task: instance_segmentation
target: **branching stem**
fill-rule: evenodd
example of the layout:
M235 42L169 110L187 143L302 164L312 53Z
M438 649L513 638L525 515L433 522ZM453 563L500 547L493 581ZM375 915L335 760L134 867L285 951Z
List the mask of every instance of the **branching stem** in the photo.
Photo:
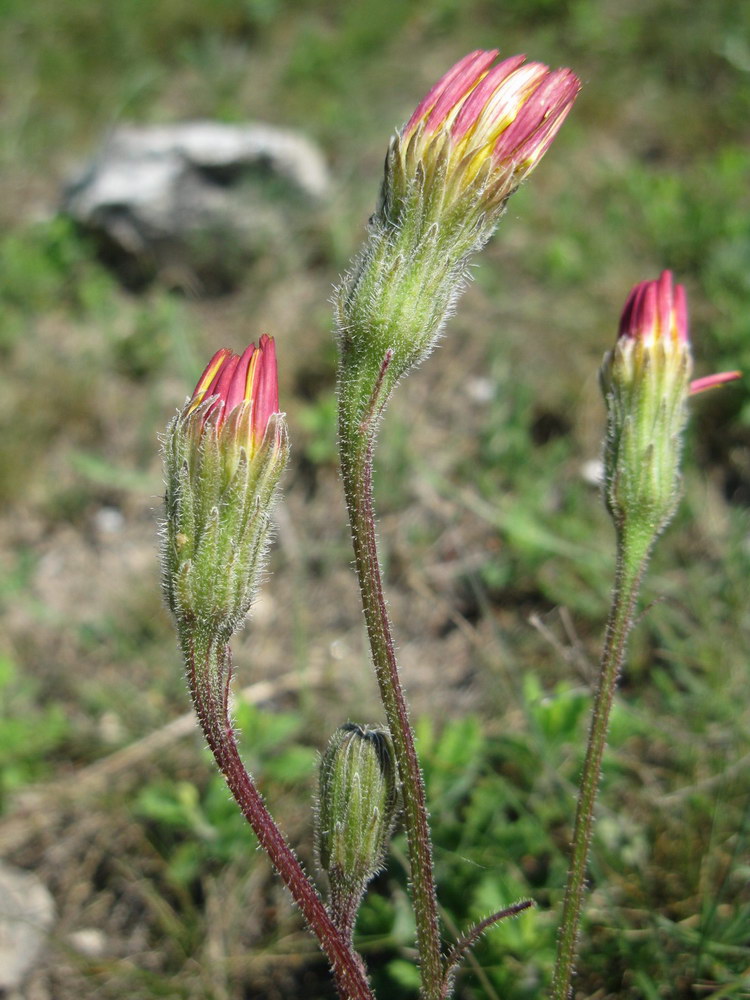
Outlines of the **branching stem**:
M505 919L517 916L534 905L532 900L522 900L488 916L475 925L456 942L446 959L446 969L441 1000L447 1000L455 974L461 962L485 932L499 922Z
M330 963L341 1000L374 1000L362 961L345 935L336 927L318 893L270 813L241 759L228 711L228 699L231 676L231 652L228 645L209 643L200 650L192 639L186 646L185 653L189 688L200 724L209 746L234 798L254 831L261 847L265 850L319 942Z

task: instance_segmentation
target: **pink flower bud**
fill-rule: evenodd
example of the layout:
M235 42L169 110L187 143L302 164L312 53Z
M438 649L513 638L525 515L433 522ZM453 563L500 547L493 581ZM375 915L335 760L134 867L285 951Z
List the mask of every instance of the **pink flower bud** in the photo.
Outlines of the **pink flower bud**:
M678 349L683 345L685 349L689 349L688 321L685 291L683 285L673 285L671 271L664 271L658 280L641 282L633 288L627 300L620 321L619 338L630 338L648 349L660 343L664 348L671 346ZM694 380L689 384L689 393L693 395L740 377L740 371L719 373Z
M537 164L548 148L570 110L580 88L579 79L568 69L551 70L542 63L526 63L523 55L512 56L492 67L499 50L477 50L458 62L430 91L419 105L398 138L407 162L445 158L447 178L455 171L463 187L471 182L486 164L489 171L488 183L496 200L504 201Z
M649 346L657 342L668 339L674 342L688 342L688 324L685 291L682 285L672 286L672 273L665 270L657 281L644 281L635 286L630 293L621 316L618 336L640 341Z
M257 347L251 344L240 356L225 348L215 353L181 412L171 421L164 439L166 496L162 555L164 583L167 600L182 630L202 621L209 634L227 636L237 629L248 611L263 561L269 533L270 513L289 452L284 415L279 412L276 358L273 339L263 335Z
M608 428L604 452L606 502L619 530L628 532L632 540L637 537L648 548L673 515L679 498L680 467L683 433L688 417L687 399L690 394L738 377L738 372L727 372L690 382L692 366L685 292L681 285L674 285L671 272L664 270L658 280L642 282L633 288L624 307L614 348L606 355L601 372L601 381L608 413Z
M203 406L200 424L201 431L208 422L220 433L227 421L239 407L248 410L248 419L237 419L236 425L246 439L239 441L251 457L259 448L265 435L271 416L279 412L277 364L273 338L263 334L257 348L251 343L240 356L225 347L216 352L201 376L185 411L186 417Z

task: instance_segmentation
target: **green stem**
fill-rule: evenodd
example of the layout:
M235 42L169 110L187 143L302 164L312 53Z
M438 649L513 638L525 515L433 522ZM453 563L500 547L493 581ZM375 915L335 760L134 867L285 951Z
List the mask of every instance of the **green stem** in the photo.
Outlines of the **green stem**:
M196 642L193 634L182 637L190 692L200 724L209 746L233 796L305 918L329 961L341 1000L374 1000L367 979L363 962L344 933L337 928L317 892L270 813L241 759L228 710L228 697L232 671L230 648L224 643L211 641L204 643Z
M342 406L340 417L341 463L359 584L374 667L393 743L403 793L405 825L410 855L412 891L423 996L426 1000L439 1000L443 975L439 923L434 879L431 842L424 786L406 701L400 681L390 622L384 596L378 555L372 492L372 475L373 423L380 411L374 405L359 423L347 420ZM379 394L379 382L373 394L373 401Z
M619 534L615 585L600 664L598 683L590 725L586 755L580 782L573 837L571 862L565 891L552 989L552 1000L569 1000L575 968L587 866L594 820L594 810L600 781L603 755L606 745L611 710L629 635L633 626L633 616L643 573L647 562L651 542L644 544L642 538L631 544L622 530Z

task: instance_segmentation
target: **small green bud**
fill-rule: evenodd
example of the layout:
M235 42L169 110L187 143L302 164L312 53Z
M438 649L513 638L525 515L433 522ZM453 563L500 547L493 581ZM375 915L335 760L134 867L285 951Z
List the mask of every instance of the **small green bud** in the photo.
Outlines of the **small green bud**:
M328 875L331 886L332 908L344 922L352 923L365 886L381 868L397 813L398 787L392 742L387 730L348 723L338 729L331 739L321 762L316 832L316 844L321 867Z

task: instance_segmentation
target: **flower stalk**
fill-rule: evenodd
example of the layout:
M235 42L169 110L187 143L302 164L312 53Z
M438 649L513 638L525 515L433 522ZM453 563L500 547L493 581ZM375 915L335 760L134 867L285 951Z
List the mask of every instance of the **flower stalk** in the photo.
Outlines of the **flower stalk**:
M385 712L402 790L404 817L410 856L412 889L423 996L428 1000L438 1000L443 976L439 923L425 791L406 700L400 679L390 620L384 595L377 545L372 490L372 474L374 421L352 428L342 409L340 424L341 458L345 496L349 515L357 574L374 669Z
M595 808L612 706L634 619L639 590L653 546L674 515L680 496L682 439L688 416L687 397L739 377L739 372L720 373L691 382L692 361L685 294L682 285L673 286L671 273L665 270L658 280L639 283L630 293L622 314L617 341L612 351L605 356L601 372L601 384L607 409L607 432L604 451L604 499L615 526L617 549L615 584L605 634L574 823L571 861L564 897L552 990L552 1000L569 1000L572 989Z
M606 747L611 711L626 650L628 637L632 628L640 583L648 561L648 552L641 554L622 537L618 543L616 579L605 635L583 769L579 783L579 792L574 827L571 858L562 911L552 991L552 1000L569 1000L575 967L586 879L586 872L594 822L594 810L600 782L603 756Z
M228 702L232 670L231 651L228 645L197 645L185 651L189 689L200 725L218 767L225 779L231 793L256 836L261 847L268 855L329 961L341 1000L374 1000L367 979L364 964L347 937L334 922L318 893L268 809L241 758L231 721ZM217 703L215 688L206 681L211 674L221 677L221 700Z
M580 86L570 70L554 71L517 55L492 67L498 52L477 50L458 62L430 91L389 147L379 205L370 221L368 240L337 290L334 304L339 346L339 435L340 459L360 589L374 668L387 718L402 788L423 999L444 998L450 981L442 953L425 790L406 701L400 679L379 562L372 491L373 453L379 422L396 383L430 353L465 284L470 258L489 240L511 194L542 158L570 109Z
M165 596L175 621L191 698L205 739L238 805L317 938L330 963L341 1000L373 1000L362 961L336 924L270 813L240 757L230 715L232 660L228 640L244 624L262 569L270 531L270 514L288 453L285 421L279 410L275 347L271 338L262 337L257 348L251 344L241 356L223 348L214 355L184 407L169 426L164 443L166 482L165 515L162 536L162 567Z

